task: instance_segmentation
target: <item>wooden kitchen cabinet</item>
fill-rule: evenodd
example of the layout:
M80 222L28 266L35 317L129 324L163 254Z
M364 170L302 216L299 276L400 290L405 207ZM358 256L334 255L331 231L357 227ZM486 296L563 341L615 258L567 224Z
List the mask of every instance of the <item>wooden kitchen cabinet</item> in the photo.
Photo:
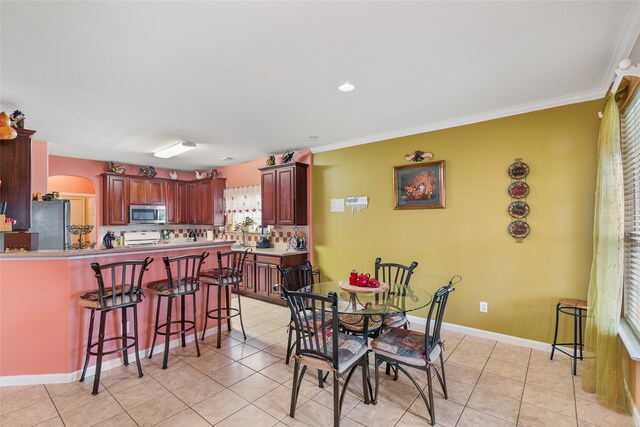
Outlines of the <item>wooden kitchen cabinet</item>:
M200 182L189 182L187 185L187 192L188 214L188 224L201 224L202 213L201 204L201 189L202 187Z
M188 222L187 211L187 183L178 181L170 181L166 183L165 197L166 213L166 222L169 224L184 224Z
M274 285L283 283L277 265L282 264L284 268L303 264L307 259L307 253L293 254L285 256L270 256L250 253L245 262L243 283L239 287L241 295L251 297L281 305L287 305L281 298L280 293L273 290Z
M12 230L28 230L31 225L31 201L32 197L31 190L31 138L35 130L17 129L17 138L9 140L0 140L0 202L7 202L6 216L17 221Z
M142 177L140 178L130 178L129 182L130 184L130 204L139 205L165 205L165 182Z
M189 224L198 224L219 226L224 225L224 191L226 184L226 178L218 178L214 179L208 179L188 183Z
M307 164L297 162L261 168L262 214L262 225L307 225L308 221L307 208Z
M127 225L129 222L129 197L130 187L129 178L125 176L116 174L103 174L104 178L103 205L103 223L106 225Z

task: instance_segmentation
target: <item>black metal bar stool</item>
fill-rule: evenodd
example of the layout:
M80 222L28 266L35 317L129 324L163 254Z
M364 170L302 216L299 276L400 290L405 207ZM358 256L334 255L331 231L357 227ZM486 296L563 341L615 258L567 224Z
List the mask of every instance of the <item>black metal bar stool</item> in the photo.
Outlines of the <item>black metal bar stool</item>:
M196 294L200 287L199 277L203 261L209 256L209 252L204 252L200 255L189 255L173 258L163 257L166 270L167 278L147 284L148 291L157 296L157 305L154 332L149 358L152 358L155 343L158 334L165 336L165 343L162 369L167 369L171 335L180 334L182 347L186 347L186 332L193 330L195 335L197 331L196 318ZM193 316L192 320L185 319L185 300L187 295L191 295L193 299ZM173 299L180 296L180 320L172 320L172 309ZM161 304L162 299L167 299L167 306L165 323L159 324ZM201 356L197 338L195 339L197 356ZM173 325L180 326L177 330L171 331Z
M561 299L556 307L556 319L554 337L550 359L553 360L555 350L563 353L572 358L573 368L573 375L576 375L577 369L577 359L583 360L583 347L584 349L582 319L587 317L587 301L576 299ZM573 333L574 337L572 343L557 343L558 328L559 322L559 313L568 315L573 317ZM558 346L573 346L573 354L569 353Z
M95 273L98 289L83 293L78 301L78 305L91 310L91 313L85 360L80 382L84 381L91 354L97 358L92 394L97 396L99 387L103 356L116 353L122 352L125 366L129 365L128 350L134 346L138 375L141 379L143 374L138 355L138 335L137 304L143 300L142 281L144 273L153 259L148 257L141 261L131 261L119 262L103 265L92 263L91 267ZM122 309L121 323L122 327L122 335L105 339L106 314L117 309ZM92 342L94 320L96 311L100 312L99 334L97 342ZM132 308L133 314L133 336L130 336L127 330L127 308ZM105 351L104 343L121 340L121 347Z
M201 339L204 340L207 327L207 322L209 318L217 320L217 348L221 348L221 342L222 320L227 320L228 331L231 331L231 318L239 315L243 336L246 341L246 335L242 321L239 285L243 280L243 271L246 258L251 249L240 252L231 251L225 253L217 252L218 264L217 268L205 271L201 273L200 280L207 285L206 298L206 312L205 323ZM213 309L209 310L209 291L211 286L217 286L217 307ZM238 308L231 307L230 302L230 287L233 287L238 299ZM223 305L223 297L222 292L224 288L225 307Z

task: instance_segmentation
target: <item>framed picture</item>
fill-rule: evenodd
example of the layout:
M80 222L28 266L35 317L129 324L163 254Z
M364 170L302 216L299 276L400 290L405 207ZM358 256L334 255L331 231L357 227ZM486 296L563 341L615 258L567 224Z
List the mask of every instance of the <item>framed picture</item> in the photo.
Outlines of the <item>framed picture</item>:
M394 167L394 209L414 209L445 208L445 181L444 177L445 161L438 161L436 162L424 163L401 166Z

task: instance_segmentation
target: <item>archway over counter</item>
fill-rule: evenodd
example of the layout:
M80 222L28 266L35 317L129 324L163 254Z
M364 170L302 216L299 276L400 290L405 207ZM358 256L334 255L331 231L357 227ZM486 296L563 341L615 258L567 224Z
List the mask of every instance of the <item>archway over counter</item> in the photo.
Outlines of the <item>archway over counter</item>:
M94 230L83 239L87 242L97 242L97 237L98 229L96 199L97 193L94 183L90 180L84 177L65 175L57 175L48 177L47 188L48 193L56 192L60 192L60 198L71 200L71 224L89 224L94 225ZM78 237L74 236L73 242L78 242Z

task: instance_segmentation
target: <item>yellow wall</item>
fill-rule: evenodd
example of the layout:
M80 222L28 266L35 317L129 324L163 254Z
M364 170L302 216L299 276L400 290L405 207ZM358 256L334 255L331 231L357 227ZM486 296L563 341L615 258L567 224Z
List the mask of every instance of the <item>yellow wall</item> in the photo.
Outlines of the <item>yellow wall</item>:
M385 261L409 264L413 260L420 262L411 284L432 291L445 284L456 273L465 278L450 300L445 318L448 322L545 342L551 342L555 305L560 297L586 298L592 250L593 201L595 186L596 147L599 124L598 114L603 102L593 101L438 131L315 154L313 174L314 259L326 279L345 279L351 269L373 272L374 259L379 256ZM435 160L446 160L446 209L393 210L392 166L408 164L403 158L417 149L435 153ZM506 230L511 219L506 210L511 200L506 190L511 182L506 170L515 158L521 158L532 167L527 180L532 190L527 200L532 209L528 219L532 231L523 244L516 244ZM330 198L369 196L369 208L353 215L349 208L343 213L330 213ZM479 301L489 302L489 313L479 313ZM426 315L426 310L411 314Z

